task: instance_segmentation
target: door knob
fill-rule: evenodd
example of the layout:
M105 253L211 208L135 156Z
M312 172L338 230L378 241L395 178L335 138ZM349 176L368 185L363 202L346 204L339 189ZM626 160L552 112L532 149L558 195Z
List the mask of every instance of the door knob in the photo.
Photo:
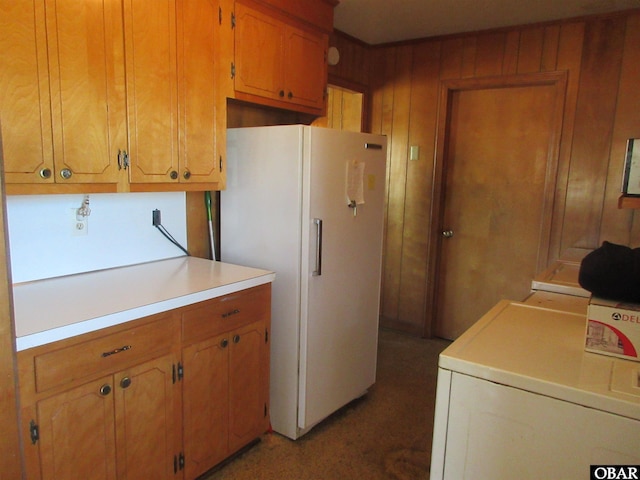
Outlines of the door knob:
M446 230L442 232L442 235L446 238L450 238L454 236L454 234L453 230Z

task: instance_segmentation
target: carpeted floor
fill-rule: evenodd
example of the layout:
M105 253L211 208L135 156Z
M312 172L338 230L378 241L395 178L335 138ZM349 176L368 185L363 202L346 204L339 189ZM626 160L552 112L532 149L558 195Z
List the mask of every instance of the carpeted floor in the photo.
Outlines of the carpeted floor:
M353 402L314 428L296 442L275 433L263 435L260 443L221 467L202 477L202 480L287 480L314 480L391 479L406 480L429 479L429 471L438 355L450 342L437 339L425 340L382 329L380 333L377 381L365 397Z

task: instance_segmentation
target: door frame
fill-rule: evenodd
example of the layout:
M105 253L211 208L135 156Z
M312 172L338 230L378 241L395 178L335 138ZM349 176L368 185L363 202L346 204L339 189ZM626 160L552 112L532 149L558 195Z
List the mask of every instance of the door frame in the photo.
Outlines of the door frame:
M442 235L446 190L443 182L446 177L447 142L449 137L453 94L463 91L534 86L555 86L554 108L552 120L543 199L543 213L539 246L537 254L537 268L540 272L546 267L550 257L553 211L555 200L556 186L568 75L567 71L551 72L477 78L445 80L441 82L436 127L436 138L432 184L433 186L430 216L430 234L427 257L427 278L425 310L425 329L426 337L432 337L438 308L437 304L439 284L437 280L439 276L442 241Z

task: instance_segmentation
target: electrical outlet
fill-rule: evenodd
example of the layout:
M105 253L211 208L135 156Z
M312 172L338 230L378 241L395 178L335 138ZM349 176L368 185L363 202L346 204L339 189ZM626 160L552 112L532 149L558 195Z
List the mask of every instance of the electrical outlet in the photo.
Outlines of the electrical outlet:
M71 230L72 236L83 236L88 235L88 216L82 216L77 214L78 210L74 208L70 210L70 216Z
M157 226L161 224L161 211L157 209L156 209L152 211L152 224L153 226Z

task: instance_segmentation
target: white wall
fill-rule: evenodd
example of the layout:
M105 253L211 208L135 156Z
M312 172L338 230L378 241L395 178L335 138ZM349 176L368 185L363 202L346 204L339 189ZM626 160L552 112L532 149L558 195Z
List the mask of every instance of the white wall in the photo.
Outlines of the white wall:
M87 234L79 235L74 229L74 217L72 211L82 206L84 195L47 195L7 196L7 218L9 237L11 271L13 283L17 283L139 263L181 256L184 252L169 242L152 224L152 210L161 209L161 223L183 247L188 248L186 240L186 201L184 192L165 193L89 194L90 214L87 218Z

